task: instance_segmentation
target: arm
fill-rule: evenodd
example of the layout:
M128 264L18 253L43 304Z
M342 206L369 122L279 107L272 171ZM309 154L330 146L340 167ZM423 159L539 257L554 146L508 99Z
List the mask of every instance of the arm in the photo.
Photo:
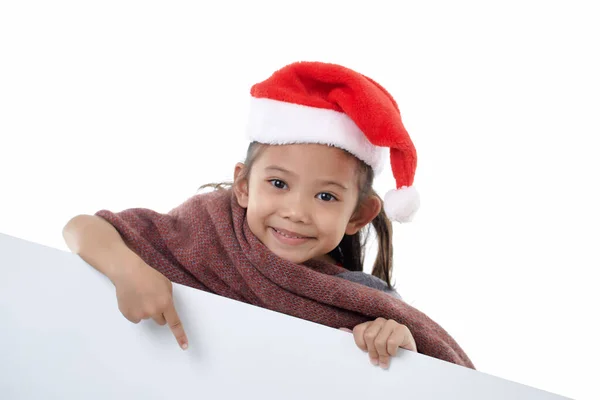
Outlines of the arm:
M62 233L68 248L97 270L106 276L115 284L124 269L131 266L144 264L143 260L127 246L116 229L104 219L98 216L81 214L71 219L65 226Z

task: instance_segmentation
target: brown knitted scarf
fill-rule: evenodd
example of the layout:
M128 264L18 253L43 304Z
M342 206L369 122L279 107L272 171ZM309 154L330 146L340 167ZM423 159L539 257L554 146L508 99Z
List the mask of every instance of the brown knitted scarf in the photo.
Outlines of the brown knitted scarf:
M329 263L310 261L300 266L277 257L251 233L245 217L245 209L241 208L230 190L217 190L213 192L194 196L167 214L161 214L151 210L139 208L114 213L103 209L95 214L104 218L116 228L128 245L148 264L166 276L171 281L334 328L345 327L351 329L358 324L378 318L393 319L409 328L415 339L419 353L474 369L467 355L447 332L424 314L401 300L386 293L334 276L345 269Z

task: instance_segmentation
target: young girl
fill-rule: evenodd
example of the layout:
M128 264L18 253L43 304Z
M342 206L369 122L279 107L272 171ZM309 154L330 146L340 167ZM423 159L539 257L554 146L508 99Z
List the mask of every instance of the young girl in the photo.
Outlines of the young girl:
M69 221L62 232L69 248L109 278L115 284L120 312L133 323L150 318L162 325L168 324L183 350L188 347L188 341L172 300L171 281L353 333L357 347L367 352L372 363L386 369L400 347L472 368L473 364L455 341L438 325L422 313L402 301L391 286L392 263L391 224L386 215L399 222L409 221L418 208L418 196L412 185L416 164L416 151L403 125L397 104L389 93L372 79L339 65L311 62L290 64L251 88L251 104L248 131L250 142L245 162L235 165L233 184L211 185L217 190L194 196L166 214L138 208L115 213L104 209L93 215L80 215ZM383 166L382 152L388 148L397 189L389 192L383 202L372 188L374 176ZM372 275L363 273L364 231L370 223L375 229L380 244Z

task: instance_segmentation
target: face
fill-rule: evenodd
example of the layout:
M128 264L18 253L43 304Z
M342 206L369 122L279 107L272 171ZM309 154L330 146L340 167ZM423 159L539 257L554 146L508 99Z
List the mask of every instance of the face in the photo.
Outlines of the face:
M247 209L247 218L250 229L271 251L280 257L295 263L300 264L310 259L327 259L327 254L338 246L344 234L355 234L376 216L381 206L379 202L368 202L372 207L357 207L359 196L358 163L355 158L341 150L330 146L314 144L296 144L281 146L266 146L254 161L247 181L236 181L235 191L239 204ZM241 164L237 164L235 173L237 178L245 166Z

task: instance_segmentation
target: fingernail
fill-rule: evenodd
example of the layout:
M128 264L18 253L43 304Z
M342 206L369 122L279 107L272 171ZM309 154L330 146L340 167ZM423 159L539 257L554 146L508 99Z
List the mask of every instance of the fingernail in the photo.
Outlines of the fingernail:
M181 346L182 349L185 350L188 348L188 344L187 343L183 343Z
M389 363L382 363L381 366L383 369L388 369L389 367Z
M371 361L372 365L377 366L379 364L379 360L377 359L370 358L370 363Z

